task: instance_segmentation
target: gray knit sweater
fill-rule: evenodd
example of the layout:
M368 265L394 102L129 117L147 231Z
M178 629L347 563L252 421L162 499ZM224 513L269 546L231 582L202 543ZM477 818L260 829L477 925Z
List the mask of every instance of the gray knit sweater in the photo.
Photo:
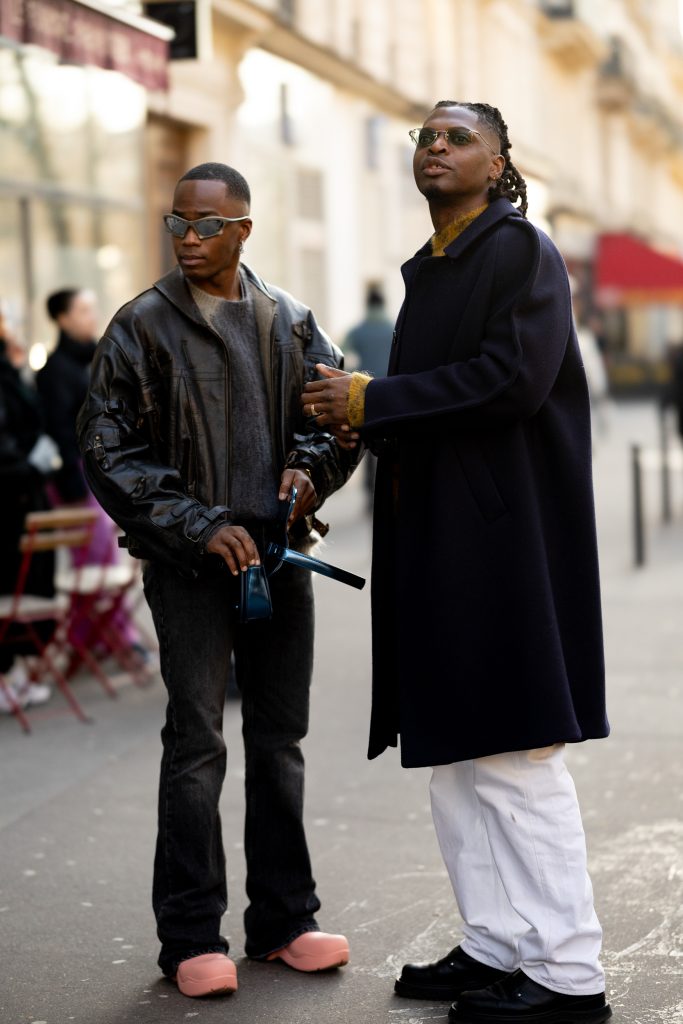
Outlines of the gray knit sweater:
M242 300L232 301L210 295L187 281L194 300L206 322L221 338L228 352L231 406L228 442L231 456L230 505L235 520L273 520L277 514L279 478L274 461L269 416L268 396L260 357L258 333L253 304L247 279L241 273Z

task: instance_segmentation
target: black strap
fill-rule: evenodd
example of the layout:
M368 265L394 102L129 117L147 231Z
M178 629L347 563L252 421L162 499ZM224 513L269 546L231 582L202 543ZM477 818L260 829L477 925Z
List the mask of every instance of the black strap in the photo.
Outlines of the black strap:
M299 552L290 548L286 548L271 542L268 547L267 554L279 560L320 574L360 590L364 588L366 580L354 574L312 557Z

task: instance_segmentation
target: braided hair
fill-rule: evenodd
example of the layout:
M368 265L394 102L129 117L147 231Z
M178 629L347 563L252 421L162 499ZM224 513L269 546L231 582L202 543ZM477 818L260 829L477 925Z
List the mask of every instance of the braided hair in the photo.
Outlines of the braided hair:
M505 163L502 174L488 191L489 202L502 198L507 198L514 204L519 200L519 212L526 217L528 205L527 200L527 186L525 180L510 158L509 153L511 145L508 135L508 128L499 109L488 104L483 103L442 100L437 103L434 109L449 107L459 107L472 111L479 122L487 127L499 138L501 155L504 157Z

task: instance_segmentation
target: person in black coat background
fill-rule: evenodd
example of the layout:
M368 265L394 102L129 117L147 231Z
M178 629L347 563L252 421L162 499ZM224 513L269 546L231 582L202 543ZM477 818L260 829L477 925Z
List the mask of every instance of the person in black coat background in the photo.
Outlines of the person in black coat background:
M95 294L86 289L66 288L53 293L47 298L47 312L60 330L57 346L36 378L37 387L43 401L47 430L58 446L62 462L61 468L54 477L52 499L59 505L83 504L96 511L97 515L90 544L84 547L72 549L71 555L74 566L116 564L120 557L117 542L115 525L91 492L85 478L76 432L76 419L88 393L91 365L97 345L98 309ZM112 621L120 637L144 662L149 657L141 642L127 606L122 604ZM75 614L68 637L88 646L92 638L92 624L89 615Z
M44 485L56 463L56 450L43 433L44 423L38 397L33 388L22 376L21 363L25 361L25 353L16 345L0 311L0 481L3 497L0 507L0 595L13 594L17 583L22 556L18 547L28 513L49 508ZM41 703L50 697L51 689L46 685L31 683L24 667L16 660L16 656L36 653L33 644L17 638L24 630L11 627L4 635L0 649L0 671L15 701L24 706ZM33 556L25 588L26 592L43 596L53 596L54 557L52 552L44 552ZM54 630L53 622L35 624L41 637L45 642ZM12 709L4 689L0 693L0 712L8 712Z
M57 346L36 378L37 387L43 400L48 432L58 445L63 465L54 480L61 503L68 504L87 501L89 491L82 469L81 456L76 437L76 418L88 392L89 369L95 353L98 329L96 299L90 291L74 288L68 288L52 293L47 300L47 312L60 330Z
M380 453L376 489L373 558L373 703L369 756L376 756L400 737L403 766L434 766L431 790L434 823L464 924L464 941L436 964L405 966L395 991L411 998L453 998L452 1020L585 1020L598 1024L610 1016L599 957L601 936L587 871L584 834L573 782L564 763L564 744L607 735L601 614L593 499L588 389L576 337L566 267L551 240L526 220L526 184L510 159L507 127L498 110L485 104L444 101L413 134L415 183L428 201L436 235L402 268L406 286L388 376L376 379L319 368L323 380L309 383L302 398L307 413L351 445L361 437Z

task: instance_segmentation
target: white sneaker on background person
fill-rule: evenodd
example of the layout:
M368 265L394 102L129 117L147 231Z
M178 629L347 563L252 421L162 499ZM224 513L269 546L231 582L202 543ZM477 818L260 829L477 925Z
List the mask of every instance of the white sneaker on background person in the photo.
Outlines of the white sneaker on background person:
M43 704L49 700L52 695L52 688L46 684L32 683L24 666L19 663L15 663L10 671L4 674L4 681L14 700L22 709L31 706ZM4 689L0 689L0 713L11 714L14 710Z

